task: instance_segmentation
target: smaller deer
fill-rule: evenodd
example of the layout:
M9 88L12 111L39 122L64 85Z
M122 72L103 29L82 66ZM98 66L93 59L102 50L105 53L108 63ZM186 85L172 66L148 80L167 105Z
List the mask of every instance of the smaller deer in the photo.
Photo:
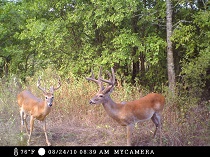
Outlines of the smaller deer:
M50 92L46 92L41 86L41 84L40 82L41 78L39 77L37 84L37 87L42 91L45 98L45 100L44 101L40 99L33 95L30 91L26 90L25 90L18 94L17 98L18 104L20 108L21 124L21 131L22 133L22 128L25 122L25 125L26 131L29 136L27 143L29 145L30 145L31 135L33 130L34 124L34 120L36 119L43 122L43 128L45 135L47 145L50 146L51 144L48 139L46 129L46 116L50 113L53 102L54 96L53 94L55 90L59 89L61 85L61 82L59 78L58 83L58 85L55 89L52 85L50 88ZM30 134L27 125L26 119L29 114L30 116Z
M156 135L157 130L159 130L160 132L160 143L161 145L161 112L163 109L165 103L165 99L163 95L155 93L151 93L137 100L127 102L119 103L114 102L110 96L110 95L114 88L115 82L115 76L113 68L111 68L112 74L108 71L107 71L109 76L109 80L102 79L101 76L102 68L100 68L98 78L96 80L92 71L92 76L85 79L95 82L99 87L99 90L94 97L90 99L90 104L102 104L108 115L118 122L120 124L123 126L127 126L127 145L131 145L131 136L134 124L140 121L143 121L151 119L154 123L156 127L156 129L154 133L154 138ZM106 87L103 86L103 83L107 83Z

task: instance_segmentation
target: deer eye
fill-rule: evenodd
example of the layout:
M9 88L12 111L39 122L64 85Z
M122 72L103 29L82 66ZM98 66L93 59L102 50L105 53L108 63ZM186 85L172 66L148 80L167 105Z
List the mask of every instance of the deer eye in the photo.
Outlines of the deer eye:
M45 97L45 99L48 99L48 97Z
M103 96L104 95L100 95L98 96L102 98Z

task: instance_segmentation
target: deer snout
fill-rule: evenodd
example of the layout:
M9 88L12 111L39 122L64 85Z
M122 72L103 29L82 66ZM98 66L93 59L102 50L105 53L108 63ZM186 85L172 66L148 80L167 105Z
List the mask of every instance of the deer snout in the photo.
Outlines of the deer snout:
M52 103L48 103L48 106L51 107L52 107Z
M94 104L96 103L92 100L90 100L89 104Z
M51 101L50 101L47 103L49 107L52 107L53 103L52 99Z

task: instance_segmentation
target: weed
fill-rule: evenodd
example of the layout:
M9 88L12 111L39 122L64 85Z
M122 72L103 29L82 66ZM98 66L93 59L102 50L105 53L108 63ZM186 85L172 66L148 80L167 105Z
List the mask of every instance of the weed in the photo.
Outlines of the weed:
M69 146L78 145L86 146L91 145L126 145L126 128L121 126L107 115L102 105L90 105L89 100L97 91L97 86L94 84L89 82L83 78L75 78L70 74L68 79L62 78L62 86L55 94L55 98L51 113L47 116L47 128L50 140L53 145ZM199 146L210 145L210 120L209 102L205 103L201 105L189 97L185 97L177 94L173 99L166 89L163 94L166 96L167 103L162 114L163 123L162 132L162 143L166 146ZM16 96L20 90L15 84L13 80L8 80L5 82L1 81L0 88L0 145L6 146L15 145L26 145L27 135L25 134L20 134L20 124L19 109L17 103ZM155 128L154 124L150 121L147 121L136 124L132 138L134 145L154 146L159 144L159 140L152 138ZM134 86L126 84L116 86L111 96L116 102L129 101L143 97L148 91L141 90L141 86ZM23 84L21 87L29 89L38 97L42 98L42 94L36 85L37 79L40 74L36 74L33 78L27 78L27 84ZM56 75L53 70L47 70L42 77L43 84L47 89L51 85L57 83ZM33 145L45 145L43 140L44 134L41 126L38 121L35 124L35 131L32 136L36 136L37 141L33 141Z

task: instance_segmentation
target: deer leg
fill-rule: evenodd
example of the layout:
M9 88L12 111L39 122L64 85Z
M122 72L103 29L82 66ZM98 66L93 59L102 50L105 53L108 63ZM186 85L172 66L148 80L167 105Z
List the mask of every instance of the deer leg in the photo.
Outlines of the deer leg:
M159 130L160 138L160 146L161 144L161 137L162 139L161 130L161 118L159 114L160 113L154 113L154 114L151 119L152 119L152 120L154 123L156 127L154 134L154 139L156 136L157 130Z
M25 114L24 110L21 109L20 111L21 121L21 134L23 131L23 126L25 123L25 126L27 134L29 134L29 133L26 120L27 116L27 114Z
M127 125L127 146L131 146L131 138L133 130L133 126L135 125L131 124L129 125Z
M43 129L45 134L46 140L47 145L50 146L51 146L51 143L49 142L46 130L46 121L44 119L43 124Z
M23 123L25 123L25 126L27 134L29 134L29 130L27 124L26 117L27 119L27 114L24 114L24 111L23 114Z
M30 145L31 135L33 130L34 122L34 118L31 114L30 121L30 132L28 141L28 145Z
M24 119L23 118L24 113L21 109L20 111L21 123L21 134L22 132L24 123Z
M23 117L24 113L21 109L20 111L21 123L21 129L20 127L21 131L21 135L20 140L23 141L22 132L23 134L23 129L24 121Z

